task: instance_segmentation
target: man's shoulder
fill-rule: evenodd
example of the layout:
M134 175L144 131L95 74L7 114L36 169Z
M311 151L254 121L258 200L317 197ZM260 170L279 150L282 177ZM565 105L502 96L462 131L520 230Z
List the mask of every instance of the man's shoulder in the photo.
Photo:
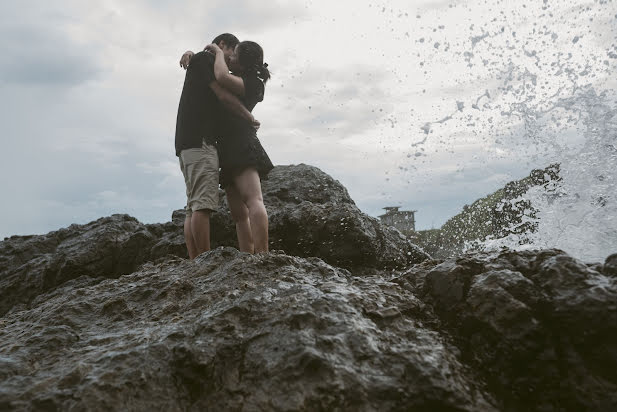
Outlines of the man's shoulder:
M202 51L197 53L193 56L191 60L191 64L194 63L202 64L207 65L214 65L215 57L213 54L205 51Z
M186 76L187 80L190 84L198 83L200 84L205 81L208 84L215 79L214 76L214 58L209 56L209 53L203 52L199 52L192 57L188 67Z

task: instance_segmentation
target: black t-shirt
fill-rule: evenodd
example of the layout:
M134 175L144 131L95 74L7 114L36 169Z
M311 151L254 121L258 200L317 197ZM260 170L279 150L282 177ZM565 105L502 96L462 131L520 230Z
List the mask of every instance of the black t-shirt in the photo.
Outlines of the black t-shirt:
M236 137L246 135L255 134L256 132L253 126L245 120L227 110L222 110L222 120L220 134L223 139L227 136L234 136ZM245 93L244 97L239 98L248 111L252 111L258 102L262 101L264 97L264 84L254 73L242 76L244 83Z
M179 104L176 124L175 143L176 155L179 156L180 152L185 149L201 147L203 138L210 144L215 144L219 133L218 125L220 120L221 106L215 94L208 85L215 80L214 69L214 62L215 58L211 53L199 52L193 56L187 69L183 88Z

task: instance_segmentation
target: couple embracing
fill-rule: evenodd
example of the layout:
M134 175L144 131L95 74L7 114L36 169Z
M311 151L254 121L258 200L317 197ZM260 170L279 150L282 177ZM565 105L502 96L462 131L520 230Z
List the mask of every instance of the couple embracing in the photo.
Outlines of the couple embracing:
M185 180L187 199L184 235L190 259L210 249L210 213L218 208L219 200L218 184L225 190L228 205L235 223L240 251L252 253L268 252L268 218L261 191L261 179L266 177L273 166L257 137L256 132L260 124L251 113L256 104L264 99L264 86L270 76L267 64L263 62L263 50L257 43L249 41L240 42L234 35L226 33L216 37L203 51L195 54L188 50L181 58L180 65L187 70L178 110L175 140L175 148Z

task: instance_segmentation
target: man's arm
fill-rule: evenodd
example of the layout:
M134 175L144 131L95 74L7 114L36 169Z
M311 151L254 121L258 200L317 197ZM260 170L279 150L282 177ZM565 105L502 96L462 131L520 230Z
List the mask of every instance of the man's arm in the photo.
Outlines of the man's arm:
M260 124L235 95L225 89L215 81L212 81L209 85L221 103L225 108L253 125L257 129L259 129Z

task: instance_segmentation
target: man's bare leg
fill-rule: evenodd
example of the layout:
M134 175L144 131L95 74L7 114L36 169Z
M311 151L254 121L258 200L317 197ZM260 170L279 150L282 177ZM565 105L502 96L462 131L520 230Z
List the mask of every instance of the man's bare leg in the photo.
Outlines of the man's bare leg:
M185 219L184 226L184 235L187 248L190 259L193 259L198 255L197 250L193 236L191 228L191 217L187 215Z
M251 168L245 170L239 175L234 178L234 184L244 203L247 207L249 211L249 220L254 243L254 253L268 252L268 216L263 201L260 178L257 169Z
M194 211L190 223L191 231L194 241L196 253L196 256L206 251L210 250L210 212L207 208L202 210Z
M249 217L249 211L242 199L236 187L232 184L225 188L228 203L232 217L235 223L239 246L239 250L243 252L254 253L254 246Z

